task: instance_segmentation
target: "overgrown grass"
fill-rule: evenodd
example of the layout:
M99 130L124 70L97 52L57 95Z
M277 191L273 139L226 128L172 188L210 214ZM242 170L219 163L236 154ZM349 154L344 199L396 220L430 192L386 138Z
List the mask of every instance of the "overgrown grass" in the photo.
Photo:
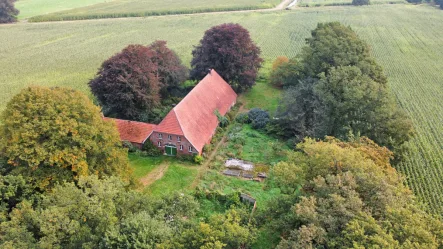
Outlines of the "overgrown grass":
M190 0L183 0L179 1L173 0L164 0L160 1L154 0L114 0L114 1L99 3L91 6L83 7L47 14L35 16L28 20L32 22L53 21L80 20L91 19L113 18L132 17L140 17L166 15L201 13L207 12L228 11L263 9L272 8L278 4L280 0Z
M129 160L131 166L134 170L133 174L136 178L140 178L146 175L150 172L162 162L165 158L163 157L142 157L132 153L128 154Z
M219 149L219 154L228 157L233 157L256 163L261 164L270 165L286 159L286 155L285 151L289 150L286 144L275 138L269 136L263 132L252 129L250 125L243 125L237 124L231 128L231 129L228 133L227 143L223 147ZM230 139L230 137L241 137L238 139Z
M170 194L177 191L181 191L185 192L188 191L187 188L193 181L197 174L197 166L185 166L181 163L177 161L172 161L168 168L168 169L161 179L158 180L151 185L146 188L145 191L150 194L154 196L161 196Z

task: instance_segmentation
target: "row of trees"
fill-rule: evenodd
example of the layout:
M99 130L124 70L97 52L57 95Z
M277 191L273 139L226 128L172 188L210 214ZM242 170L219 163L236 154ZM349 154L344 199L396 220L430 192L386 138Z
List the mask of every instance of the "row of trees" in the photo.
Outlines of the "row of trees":
M89 84L91 90L103 108L105 115L119 118L144 121L159 122L171 107L171 103L177 103L179 99L171 102L172 97L182 97L188 92L180 87L182 83L188 79L188 70L181 62L177 54L168 48L165 41L157 41L148 46L136 45L129 45L121 52L111 57L103 63L96 76ZM247 30L237 24L223 24L209 29L193 52L192 69L189 76L193 80L200 80L207 75L210 69L214 69L238 92L246 91L254 85L257 74L263 60L260 57L260 49L253 43Z
M374 60L370 55L369 46L359 38L351 28L344 26L337 22L320 24L312 33L312 37L307 39L308 46L304 48L298 57L289 60L279 59L271 75L271 83L285 88L282 100L276 115L274 132L288 138L296 138L296 142L302 141L305 137L322 138L328 135L342 139L346 139L351 136L367 136L382 146L386 146L396 152L400 152L403 144L408 141L413 133L411 122L397 104L388 87L386 78L381 67Z
M16 0L0 0L0 24L3 23L9 23L16 22L17 20L17 16L19 13L19 11L15 8L14 4Z

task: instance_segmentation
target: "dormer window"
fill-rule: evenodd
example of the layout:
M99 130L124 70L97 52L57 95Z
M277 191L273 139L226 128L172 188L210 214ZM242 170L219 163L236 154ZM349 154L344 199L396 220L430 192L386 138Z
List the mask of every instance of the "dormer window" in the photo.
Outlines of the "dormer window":
M162 139L162 134L160 132L158 135L159 140L160 139Z
M168 135L168 140L171 141L172 139L172 135Z

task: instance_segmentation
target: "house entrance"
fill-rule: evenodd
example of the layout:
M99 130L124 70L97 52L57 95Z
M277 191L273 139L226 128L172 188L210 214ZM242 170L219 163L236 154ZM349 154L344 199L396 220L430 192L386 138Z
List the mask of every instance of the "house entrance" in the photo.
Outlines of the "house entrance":
M165 145L165 151L168 156L175 156L177 153L177 147L174 145Z

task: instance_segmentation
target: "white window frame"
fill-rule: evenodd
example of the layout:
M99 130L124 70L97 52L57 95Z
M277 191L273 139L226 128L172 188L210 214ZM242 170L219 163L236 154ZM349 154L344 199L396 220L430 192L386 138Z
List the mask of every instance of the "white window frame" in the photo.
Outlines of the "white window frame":
M180 151L183 151L183 145L180 145Z
M158 147L161 147L162 146L161 141L158 141Z
M177 136L177 141L180 142L181 142L181 137L179 136Z
M162 139L162 134L160 132L158 135L159 140L160 139Z
M172 141L172 135L168 135L168 140L171 141Z
M192 146L189 146L188 148L188 152L193 152L193 150Z

